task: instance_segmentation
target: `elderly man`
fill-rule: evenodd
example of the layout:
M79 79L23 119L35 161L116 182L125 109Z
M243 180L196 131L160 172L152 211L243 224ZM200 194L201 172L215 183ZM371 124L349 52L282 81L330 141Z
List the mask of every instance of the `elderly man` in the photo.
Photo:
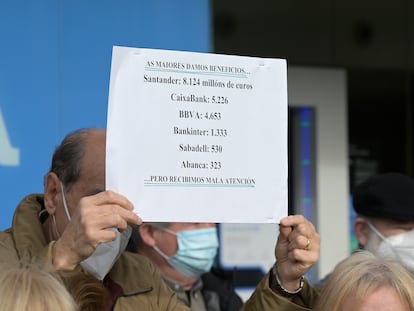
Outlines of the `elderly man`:
M354 224L354 230L360 249L365 249L382 258L390 258L398 260L407 268L414 273L414 179L399 173L387 173L373 176L356 186L353 192L353 207L357 215ZM315 286L320 288L326 281L328 276L318 282Z
M176 296L162 280L158 269L144 256L124 251L131 232L131 225L139 225L143 222L133 211L133 205L123 196L111 191L105 191L105 151L106 133L102 130L88 129L74 132L65 137L54 153L50 170L44 180L44 194L32 194L22 200L15 212L11 228L0 233L0 261L33 261L53 267L64 275L67 286L82 310L189 310L186 306L179 302ZM281 282L287 290L299 284L300 276L318 260L319 238L312 225L301 216L291 216L281 222L284 233L279 238L276 248L277 270ZM265 284L257 290L267 297L269 289ZM271 288L272 298L277 302L279 288ZM246 310L256 310L256 303L246 306Z
M217 230L215 223L145 223L136 228L133 232L127 250L147 256L159 269L165 282L177 293L178 299L195 311L237 311L241 309L243 302L233 289L232 280L210 272L216 257L218 246Z
M353 195L353 202L354 208L358 216L355 221L354 226L355 233L361 248L365 249L380 257L397 259L412 272L414 273L414 180L410 177L397 173L389 173L372 177L355 188Z
M88 309L92 306L99 310L136 310L138 305L142 310L188 310L178 302L175 295L161 280L158 270L143 256L123 252L130 234L130 224L138 225L142 221L133 211L133 205L124 197L111 191L105 191L105 151L106 133L102 130L80 130L68 135L56 149L53 157L50 171L45 177L43 195L37 194L30 195L23 199L17 208L13 220L12 228L0 233L0 261L27 260L53 266L57 270L79 281L67 281L69 286L82 310ZM136 277L130 278L132 270ZM91 300L92 292L96 294Z

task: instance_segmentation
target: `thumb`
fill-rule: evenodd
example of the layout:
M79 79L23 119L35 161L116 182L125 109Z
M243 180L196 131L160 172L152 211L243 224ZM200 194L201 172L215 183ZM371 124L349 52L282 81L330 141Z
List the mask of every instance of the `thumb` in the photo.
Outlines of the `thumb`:
M292 231L293 230L291 226L284 226L280 224L279 227L279 232L280 232L278 240L279 238L279 240L283 239L287 239L288 236Z
M276 261L281 262L286 261L288 257L288 246L289 242L288 239L288 235L291 233L292 229L290 226L287 226L279 225L279 233L275 247L275 257Z

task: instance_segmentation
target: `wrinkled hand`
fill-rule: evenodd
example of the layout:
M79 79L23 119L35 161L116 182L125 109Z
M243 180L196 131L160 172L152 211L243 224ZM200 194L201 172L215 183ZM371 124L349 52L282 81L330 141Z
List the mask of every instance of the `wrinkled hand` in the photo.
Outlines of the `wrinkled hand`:
M53 265L58 270L72 270L83 260L90 256L95 250L99 244L115 240L117 233L107 228L117 228L121 231L126 230L128 223L139 225L143 221L133 211L133 206L131 202L123 196L112 191L104 191L92 196L84 197L80 200L76 209L70 221L61 236L56 242L53 249Z
M275 249L276 265L277 272L283 287L293 291L299 287L300 279L319 259L320 241L320 235L316 232L312 223L307 220L301 215L293 215L281 219L279 228L280 232Z

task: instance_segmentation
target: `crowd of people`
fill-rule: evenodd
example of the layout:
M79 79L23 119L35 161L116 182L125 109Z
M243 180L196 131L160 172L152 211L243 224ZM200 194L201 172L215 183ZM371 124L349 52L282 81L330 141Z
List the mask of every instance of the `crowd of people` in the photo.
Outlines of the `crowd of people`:
M355 230L361 249L339 263L320 288L309 283L304 276L319 259L320 237L312 223L300 215L292 215L281 219L275 249L275 263L257 286L251 297L244 304L234 291L232 283L211 271L218 246L216 225L207 223L145 223L133 212L134 207L126 197L105 188L105 152L106 134L104 130L84 129L68 134L54 152L49 172L44 176L44 194L31 194L24 198L16 209L11 228L0 233L0 264L14 264L14 269L1 267L0 276L0 310L28 310L29 301L34 310L53 310L193 310L207 311L258 310L323 310L344 311L348 310L405 311L414 310L413 278L414 254L414 181L409 177L398 174L385 174L370 179L355 189L353 199L356 212ZM20 298L13 305L12 295Z

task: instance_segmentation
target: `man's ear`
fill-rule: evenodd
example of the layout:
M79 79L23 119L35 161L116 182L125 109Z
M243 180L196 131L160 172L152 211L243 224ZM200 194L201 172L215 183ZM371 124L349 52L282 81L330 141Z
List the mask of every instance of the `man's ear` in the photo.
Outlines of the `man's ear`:
M142 224L141 224L138 229L142 240L145 244L152 247L156 245L156 241L154 236L157 229L153 226L149 224L144 224L146 223Z
M59 196L61 193L60 180L56 174L52 172L51 172L49 173L48 173L45 179L44 188L44 204L46 208L46 209L50 215L54 215L55 213Z
M366 243L368 238L369 230L367 220L361 217L357 217L355 220L354 225L354 229L356 237L360 245L364 246Z

